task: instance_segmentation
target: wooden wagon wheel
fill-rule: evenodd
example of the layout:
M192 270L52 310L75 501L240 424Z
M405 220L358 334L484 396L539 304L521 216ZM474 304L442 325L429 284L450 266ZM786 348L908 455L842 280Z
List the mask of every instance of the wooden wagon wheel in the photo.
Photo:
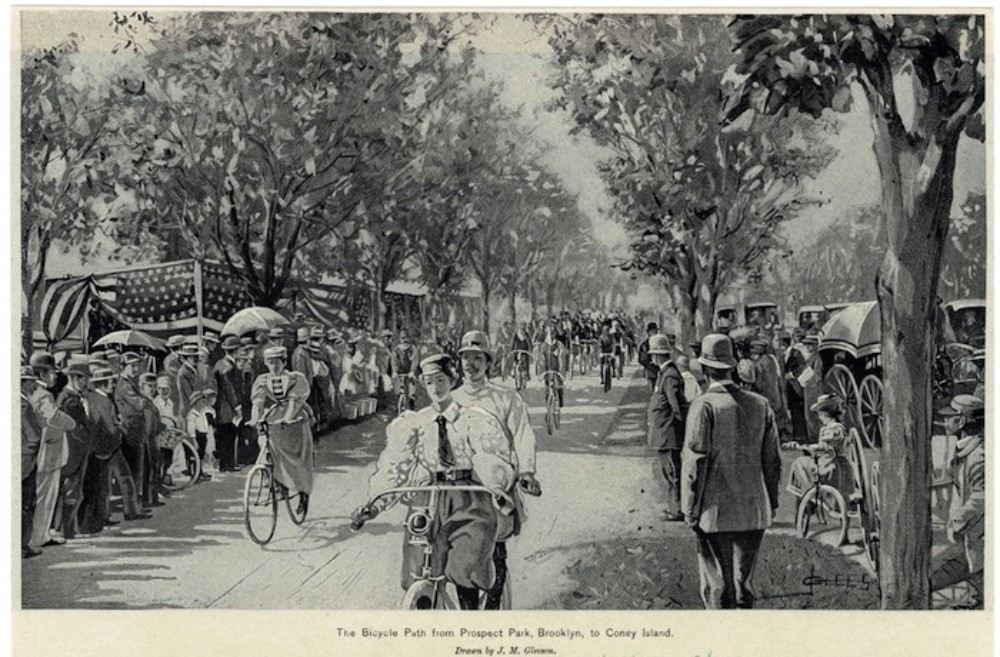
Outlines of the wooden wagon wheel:
M839 362L831 367L824 380L825 387L830 391L837 394L842 400L846 415L844 419L849 428L857 428L861 425L858 402L859 398L859 390L853 374L849 368Z
M872 531L873 548L871 555L874 561L873 568L878 576L880 564L880 509L880 463L876 461L871 464L869 481L871 494Z
M859 388L858 403L861 433L869 448L880 448L884 431L883 404L883 385L879 377L873 374L869 374L863 378Z
M866 557L872 570L877 572L878 566L878 546L877 523L875 515L873 493L867 465L859 433L851 428L847 456L851 469L853 484L853 492L850 497L851 506L856 507Z

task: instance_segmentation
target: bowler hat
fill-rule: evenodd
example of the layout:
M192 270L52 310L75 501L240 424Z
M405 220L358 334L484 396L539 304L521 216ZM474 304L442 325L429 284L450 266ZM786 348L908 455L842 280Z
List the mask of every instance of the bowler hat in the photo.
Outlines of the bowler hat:
M660 334L655 334L649 338L649 355L654 355L658 354L665 355L671 353L671 347L670 340L666 335Z
M701 347L701 354L698 359L701 364L710 367L718 369L731 369L736 367L737 363L733 355L733 346L731 341L728 336L721 334L709 334L702 340Z
M29 365L35 368L57 370L54 355L48 352L34 352L29 359Z
M649 322L647 326L647 331L658 331L658 324L655 322Z
M419 372L421 376L427 376L442 373L454 379L453 363L450 356L446 354L435 354L421 361L419 367Z
M241 346L253 346L255 343L255 339L253 335L244 335L239 338L239 342Z
M72 363L64 372L69 376L78 376L90 378L91 372L87 364L83 363Z
M458 353L460 355L467 352L475 352L482 353L491 358L492 356L490 349L488 337L482 331L475 330L467 332L463 335Z
M139 382L142 384L156 384L157 380L157 376L152 373L142 373L139 378Z
M234 350L240 348L241 342L239 338L233 335L230 335L225 337L222 343L222 349L225 351L229 351Z
M751 348L758 348L762 350L766 350L768 346L768 342L765 338L757 337L752 339L750 343Z

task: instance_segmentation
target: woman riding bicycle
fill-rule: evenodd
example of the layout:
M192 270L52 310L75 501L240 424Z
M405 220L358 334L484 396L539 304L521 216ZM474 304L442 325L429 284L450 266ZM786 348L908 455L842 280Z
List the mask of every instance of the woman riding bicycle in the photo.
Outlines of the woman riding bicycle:
M309 383L301 373L285 369L287 351L285 347L270 347L264 350L264 362L269 372L259 375L253 385L251 395L252 410L250 424L256 427L266 422L270 441L274 477L286 496L289 489L301 492L298 513L303 514L307 511L309 498L313 485L313 445L311 427L312 412L307 403L310 391Z
M853 491L853 482L850 464L845 455L848 431L840 421L843 411L840 398L834 394L827 394L821 396L809 411L816 412L822 425L817 445L803 446L796 443L786 443L786 448L808 449L812 454L818 455L818 461L811 456L802 456L793 461L788 490L799 499L813 484L817 471L820 483L831 485L846 497Z
M481 485L500 494L511 488L515 473L509 440L495 417L477 408L460 406L452 400L451 389L457 378L452 358L439 353L420 362L420 376L431 400L431 405L415 412L406 412L387 426L385 449L370 480L370 500L389 489L409 485ZM493 555L498 532L498 515L490 496L475 491L455 490L439 494L430 534L433 547L433 569L455 584L461 609L479 609L480 591L488 591L493 587L496 577ZM419 570L424 551L413 548L407 535L404 541L402 580L404 590L409 588ZM373 506L361 506L352 513L352 527L357 528L394 504L382 496ZM425 504L430 496L422 496L413 505Z

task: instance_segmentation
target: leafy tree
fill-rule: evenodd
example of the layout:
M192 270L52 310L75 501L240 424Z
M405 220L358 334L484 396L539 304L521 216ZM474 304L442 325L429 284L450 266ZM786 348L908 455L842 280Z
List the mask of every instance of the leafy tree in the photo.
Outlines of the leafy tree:
M931 543L928 438L931 433L931 382L935 301L945 243L950 224L956 152L963 133L982 141L985 127L980 112L985 96L985 21L982 15L790 15L738 17L731 25L741 60L736 72L741 78L725 109L727 119L735 121L753 109L776 115L794 110L820 117L827 108L847 112L859 93L868 106L873 134L873 147L882 183L882 201L889 246L876 283L883 327L882 358L885 382L882 511L882 606L888 608L925 608L929 605L928 576Z
M826 166L833 154L814 123L795 117L778 120L763 116L722 131L717 118L722 108L719 89L731 85L727 71L734 59L728 48L728 35L722 18L636 15L601 16L550 20L549 28L559 70L553 85L563 93L558 103L571 111L578 131L585 131L614 153L599 168L614 203L614 213L633 237L631 256L624 268L663 278L672 292L676 307L683 309L686 333L704 334L711 325L715 302L725 288L779 243L778 228L805 206L817 202L805 193L802 181Z
M943 256L943 263L938 294L945 301L964 298L986 298L986 247L987 241L986 199L984 195L977 193L970 193L961 208L961 214L952 217L947 243Z

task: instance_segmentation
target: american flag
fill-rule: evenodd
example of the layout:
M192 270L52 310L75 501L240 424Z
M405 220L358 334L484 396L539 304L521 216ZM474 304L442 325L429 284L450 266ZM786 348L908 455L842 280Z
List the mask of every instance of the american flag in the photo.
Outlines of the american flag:
M228 269L221 265L212 263L205 263L202 270L203 288L203 317L224 322L239 310L254 305L242 280L232 276Z
M194 262L183 262L176 264L165 265L134 271L118 273L117 298L117 310L129 324L171 322L196 317L194 282Z

